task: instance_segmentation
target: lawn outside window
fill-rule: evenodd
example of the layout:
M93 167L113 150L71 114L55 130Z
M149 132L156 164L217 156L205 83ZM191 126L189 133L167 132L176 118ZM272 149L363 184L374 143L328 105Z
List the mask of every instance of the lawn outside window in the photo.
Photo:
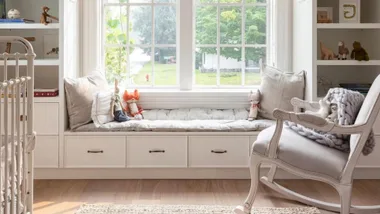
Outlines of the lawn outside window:
M275 34L274 30L275 26L274 11L275 0L100 0L102 15L102 45L101 50L102 66L110 83L115 79L119 79L122 87L145 89L151 88L173 90L195 90L207 88L212 89L240 89L257 87L260 83L259 60L263 59L266 63L275 64L276 55L274 45Z

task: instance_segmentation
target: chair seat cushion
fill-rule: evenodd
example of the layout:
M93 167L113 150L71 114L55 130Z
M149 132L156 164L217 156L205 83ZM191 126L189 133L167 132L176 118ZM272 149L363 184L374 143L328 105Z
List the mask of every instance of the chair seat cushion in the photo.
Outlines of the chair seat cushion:
M284 126L280 140L278 151L278 158L288 164L301 169L313 172L324 174L332 177L338 179L346 164L348 159L348 154L319 144L296 133L286 126ZM260 132L256 141L253 145L253 151L262 155L264 155L277 126L272 126Z

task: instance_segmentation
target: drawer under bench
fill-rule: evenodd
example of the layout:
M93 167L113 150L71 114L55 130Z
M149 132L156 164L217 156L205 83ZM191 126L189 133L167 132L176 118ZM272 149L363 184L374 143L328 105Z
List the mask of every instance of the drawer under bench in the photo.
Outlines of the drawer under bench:
M177 135L170 136L160 135L156 136L152 135L143 136L144 132L140 135L128 136L101 136L97 135L77 136L65 136L64 157L64 168L243 168L248 167L250 145L255 138L251 136L236 136L210 135Z

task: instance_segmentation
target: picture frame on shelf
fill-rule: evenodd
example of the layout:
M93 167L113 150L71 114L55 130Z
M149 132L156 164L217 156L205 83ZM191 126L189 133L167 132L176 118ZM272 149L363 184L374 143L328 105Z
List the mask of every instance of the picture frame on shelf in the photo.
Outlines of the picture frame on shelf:
M48 34L43 36L44 52L44 59L58 59L59 57L59 36L55 34Z
M361 0L339 0L339 22L342 23L360 23L361 9Z
M333 23L333 8L331 7L318 7L317 10L317 23Z

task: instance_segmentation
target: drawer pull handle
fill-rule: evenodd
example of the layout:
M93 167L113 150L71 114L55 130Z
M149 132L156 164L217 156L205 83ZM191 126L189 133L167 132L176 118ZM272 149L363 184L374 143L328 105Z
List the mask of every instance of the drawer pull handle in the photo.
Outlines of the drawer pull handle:
M149 153L165 153L165 150L150 150Z
M104 151L102 150L88 150L87 153L97 154L102 153L104 153Z
M227 150L211 150L212 153L219 154L223 154L227 153Z

